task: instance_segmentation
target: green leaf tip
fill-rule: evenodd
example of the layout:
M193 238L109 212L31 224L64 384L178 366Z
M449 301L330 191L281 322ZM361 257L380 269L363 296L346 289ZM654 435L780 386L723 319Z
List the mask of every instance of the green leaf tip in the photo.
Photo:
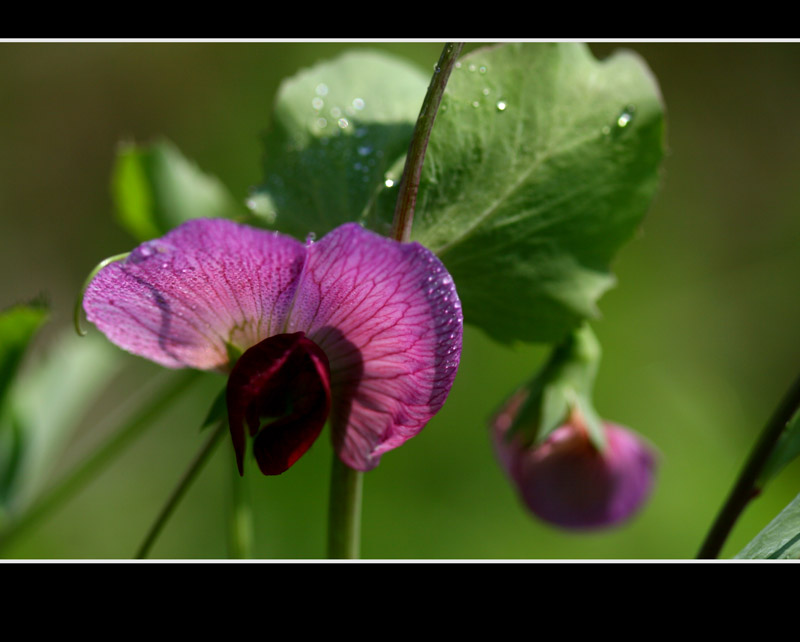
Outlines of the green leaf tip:
M166 140L160 140L151 144L139 145L129 142L122 142L118 148L116 161L112 174L111 189L117 217L121 225L139 241L146 241L163 235L181 223L192 218L210 217L239 218L246 214L244 207L237 202L218 178L205 173L183 155L174 144Z
M282 83L276 97L271 129L265 138L264 180L247 201L253 214L262 224L301 239L313 232L319 237L345 222L356 221L379 233L389 234L395 199L383 199L382 194L386 189L394 196L397 190L387 186L388 173L399 164L401 168L431 76L401 58L370 50L357 50L304 69Z

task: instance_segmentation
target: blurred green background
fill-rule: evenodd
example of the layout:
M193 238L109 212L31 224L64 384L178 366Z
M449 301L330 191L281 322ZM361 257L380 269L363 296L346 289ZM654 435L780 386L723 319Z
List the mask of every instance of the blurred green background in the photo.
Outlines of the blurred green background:
M485 421L505 396L533 372L545 354L541 347L501 348L473 329L466 330L461 368L446 407L417 438L385 456L379 468L365 477L362 554L367 558L692 558L764 423L795 376L800 362L798 277L800 269L800 44L624 43L644 57L659 80L667 109L668 154L663 166L663 185L638 237L624 247L614 266L620 284L599 302L604 317L593 324L605 350L594 401L605 418L633 427L657 445L662 459L654 497L637 518L620 528L593 534L564 533L533 519L523 510L491 453ZM261 134L269 127L273 97L282 78L351 47L382 48L431 69L441 51L440 43L172 43L1 43L0 56L0 309L45 292L53 307L52 321L41 335L29 362L44 357L70 328L73 299L88 271L103 257L132 249L133 241L113 220L108 180L119 140L145 141L164 136L242 199L261 178ZM223 379L209 375L79 494L0 553L7 558L131 558L165 500L205 437L197 429ZM264 478L250 465L246 479L255 505L256 556L266 558L319 558L324 555L330 447L325 434L305 457L282 477ZM225 440L156 543L152 558L224 558L234 456ZM128 412L130 398L175 375L117 350L121 367L50 474L62 474L116 424L106 416ZM732 557L800 491L800 466L795 462L745 512L722 555ZM603 58L619 46L612 43L591 43L594 53Z

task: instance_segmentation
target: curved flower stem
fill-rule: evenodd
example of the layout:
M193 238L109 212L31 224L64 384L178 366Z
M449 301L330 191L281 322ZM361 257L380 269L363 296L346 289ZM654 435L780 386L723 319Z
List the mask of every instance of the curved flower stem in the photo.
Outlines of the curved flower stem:
M239 475L236 467L230 466L233 503L230 518L229 545L229 557L233 559L249 559L253 557L253 528L252 509L247 478Z
M360 550L360 526L363 473L352 469L342 462L334 451L331 475L329 513L328 558L335 559L358 559Z
M136 559L142 559L146 557L150 549L174 510L191 484L210 456L228 425L222 420L214 429L211 435L195 457L171 495L149 531L147 536L137 552Z
M402 242L409 241L423 163L430 135L450 74L463 47L463 43L446 43L436 67L419 115L409 148L403 173L400 183L392 230L392 238Z
M711 528L697 556L698 559L713 559L717 557L736 521L751 499L758 495L760 491L756 486L760 474L769 460L773 450L788 422L800 406L800 376L786 393L764 429L758 441L754 447L736 483Z
M159 414L172 405L175 399L200 377L200 372L192 370L181 373L169 386L164 387L145 409L137 414L85 460L53 487L44 494L25 512L0 533L0 548L6 545L23 532L73 496L98 473L131 442L148 427Z

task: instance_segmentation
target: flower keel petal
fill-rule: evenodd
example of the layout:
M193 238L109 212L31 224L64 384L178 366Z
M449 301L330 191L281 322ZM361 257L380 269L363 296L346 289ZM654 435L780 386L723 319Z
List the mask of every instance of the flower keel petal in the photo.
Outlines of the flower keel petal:
M229 425L239 470L242 475L245 449L244 424L248 426L250 436L254 438L253 451L261 471L266 475L280 474L293 465L310 447L321 432L330 410L330 385L328 359L321 349L300 332L293 334L282 334L268 338L247 350L239 359L230 374L227 387Z

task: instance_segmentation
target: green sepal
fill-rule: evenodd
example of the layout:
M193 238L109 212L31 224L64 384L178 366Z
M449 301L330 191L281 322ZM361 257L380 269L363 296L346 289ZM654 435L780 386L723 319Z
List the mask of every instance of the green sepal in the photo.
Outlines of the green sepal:
M516 435L526 444L534 446L544 442L555 429L570 421L582 421L592 442L599 451L605 447L605 438L602 422L591 401L592 392L601 354L600 345L588 325L584 324L555 349L546 363L526 385L527 397L509 430L509 436Z

